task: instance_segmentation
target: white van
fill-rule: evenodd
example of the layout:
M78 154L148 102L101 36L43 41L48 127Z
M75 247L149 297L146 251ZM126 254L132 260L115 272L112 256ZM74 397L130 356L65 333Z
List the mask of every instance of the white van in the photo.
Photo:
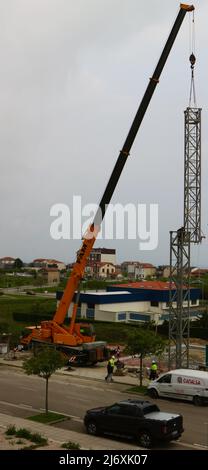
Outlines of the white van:
M196 405L200 405L208 401L208 372L204 371L185 369L175 369L162 374L155 380L150 383L148 387L148 395L154 398L161 397L182 399L192 401Z

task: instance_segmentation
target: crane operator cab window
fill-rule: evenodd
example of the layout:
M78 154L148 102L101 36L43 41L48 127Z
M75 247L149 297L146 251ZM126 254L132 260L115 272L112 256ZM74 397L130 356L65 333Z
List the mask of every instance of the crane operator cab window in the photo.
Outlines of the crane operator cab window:
M95 331L94 326L90 324L85 324L87 325L80 325L80 333L84 336L93 336L95 335Z

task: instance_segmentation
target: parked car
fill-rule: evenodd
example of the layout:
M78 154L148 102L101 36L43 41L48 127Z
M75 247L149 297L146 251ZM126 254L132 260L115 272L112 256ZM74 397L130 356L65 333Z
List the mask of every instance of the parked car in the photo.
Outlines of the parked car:
M87 432L92 435L95 435L104 433L119 436L135 437L139 445L146 448L151 448L155 441L169 441L178 439L184 431L183 426L183 417L179 414L161 412L158 406L149 401L145 401L128 399L121 401L110 406L91 409L87 411L84 418L84 422Z
M35 295L35 292L29 290L25 292L27 293L25 294L30 295Z

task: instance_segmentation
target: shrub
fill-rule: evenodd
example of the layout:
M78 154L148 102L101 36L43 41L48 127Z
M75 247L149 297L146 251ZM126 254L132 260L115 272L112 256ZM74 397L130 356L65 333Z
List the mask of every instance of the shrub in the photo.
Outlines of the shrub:
M25 438L23 439L31 440L31 432L28 430L24 428L20 428L20 429L16 431L16 436L20 438Z
M14 425L10 425L7 429L5 433L5 434L9 436L14 435L16 435L16 429Z
M40 435L39 433L33 433L35 434L31 434L30 439L33 442L40 445L46 445L48 444L48 440Z
M78 443L74 443L74 442L69 441L67 442L62 444L61 447L65 449L80 449L80 445Z

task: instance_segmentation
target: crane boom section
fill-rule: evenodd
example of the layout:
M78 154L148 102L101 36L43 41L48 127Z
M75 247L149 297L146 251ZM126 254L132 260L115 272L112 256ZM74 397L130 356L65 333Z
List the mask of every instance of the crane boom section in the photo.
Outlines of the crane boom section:
M82 279L87 261L91 251L96 239L97 234L99 230L99 227L96 227L92 224L87 231L83 240L82 245L80 249L77 254L77 258L72 270L71 274L69 278L61 300L58 307L53 319L56 323L61 324L63 323L67 313L69 306L73 299L75 292L79 285L80 280Z
M88 231L88 233L93 232L94 227L99 227L103 219L109 203L111 199L125 164L136 136L141 124L155 89L159 81L160 76L164 67L170 52L186 13L195 9L192 5L181 4L179 11L163 50L153 74L149 82L134 119L121 151L120 152L113 170L107 185L95 216L94 221ZM76 261L66 287L64 293L54 317L54 321L61 325L64 322L68 309L76 290L83 275L88 258L96 239L96 234L91 238L84 238L81 248L78 253Z

